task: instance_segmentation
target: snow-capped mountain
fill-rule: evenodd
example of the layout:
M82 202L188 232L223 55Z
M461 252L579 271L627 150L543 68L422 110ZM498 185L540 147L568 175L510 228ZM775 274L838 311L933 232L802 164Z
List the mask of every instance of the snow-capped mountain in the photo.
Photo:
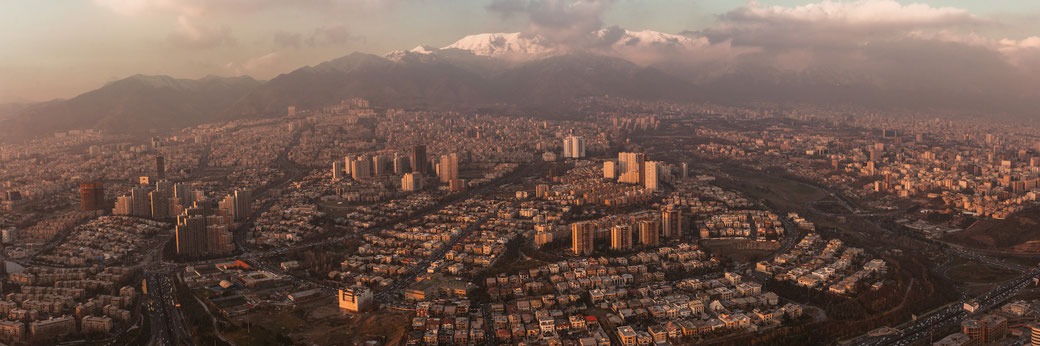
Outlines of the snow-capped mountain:
M457 49L471 52L476 55L527 60L544 58L549 56L582 51L610 55L619 55L628 50L651 49L692 49L705 44L704 39L700 39L648 30L640 31L633 31L617 29L603 29L592 33L584 40L576 42L553 42L535 34L521 33L486 33L467 36L441 49Z
M471 52L476 55L506 58L517 58L521 59L532 58L540 58L556 54L557 49L542 37L536 35L516 32L518 33L484 33L467 36L441 49L457 49Z

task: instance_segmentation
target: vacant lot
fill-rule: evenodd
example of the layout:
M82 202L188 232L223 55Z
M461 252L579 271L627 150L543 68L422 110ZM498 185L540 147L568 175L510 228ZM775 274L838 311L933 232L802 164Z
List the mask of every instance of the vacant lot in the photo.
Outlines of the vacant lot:
M320 300L305 304L295 311L259 311L237 317L234 322L242 328L232 333L225 333L231 338L244 344L271 344L278 341L276 334L286 335L297 344L318 345L355 345L370 340L377 340L389 345L399 344L404 341L406 327L410 322L410 314L405 312L381 310L364 314L355 314L340 310L334 303L327 300ZM256 333L259 327L261 332Z
M1040 253L1040 208L1031 208L1015 214L1003 220L991 219L981 219L963 231L947 235L943 240L969 247L991 250L998 250L1019 253Z
M947 272L948 277L955 282L964 283L993 283L1005 281L1013 278L1017 276L1019 272L1009 270L978 263L966 263L950 268Z
M770 206L786 211L803 210L808 203L829 197L827 193L817 188L802 183L765 172L761 172L738 168L723 166L723 170L730 175L735 184L726 187L738 189L754 200L766 200Z

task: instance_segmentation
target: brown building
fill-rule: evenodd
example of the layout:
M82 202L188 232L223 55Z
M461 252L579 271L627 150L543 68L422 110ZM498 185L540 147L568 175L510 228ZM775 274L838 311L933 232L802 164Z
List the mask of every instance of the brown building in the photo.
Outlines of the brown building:
M104 189L103 183L99 181L93 181L89 182L83 182L80 184L81 208L84 211L93 211L106 209Z
M594 249L593 245L594 233L594 224L586 221L587 222L579 222L571 224L572 234L572 252L576 255L584 255L591 254Z
M206 208L197 205L187 209L177 218L176 235L177 254L181 256L192 257L214 254L226 254L233 251L232 236L230 229L231 220L227 210L219 209L207 211Z
M657 245L659 240L660 222L656 220L642 220L637 223L638 226L640 245Z
M416 145L411 148L411 163L412 172L417 172L422 173L425 175L429 175L429 166L426 151L426 145Z

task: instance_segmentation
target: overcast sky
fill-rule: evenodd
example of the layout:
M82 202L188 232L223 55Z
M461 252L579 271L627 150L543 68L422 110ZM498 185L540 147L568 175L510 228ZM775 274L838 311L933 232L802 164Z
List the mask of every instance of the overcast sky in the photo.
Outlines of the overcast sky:
M0 2L0 102L20 102L72 97L111 81L136 74L169 75L180 78L197 78L209 75L247 75L265 80L305 65L311 65L357 51L379 54L420 45L445 46L466 35L485 32L530 32L559 37L611 27L678 33L705 40L704 51L694 54L732 59L742 54L773 59L796 67L821 61L825 57L874 59L907 50L871 43L896 42L909 38L917 42L954 44L978 54L979 59L998 60L1028 71L1040 61L1040 1L1028 0L985 1L975 0L929 1L860 0L856 1L815 1L573 0L66 0L56 1L8 0ZM915 58L928 59L935 51L915 52ZM725 49L726 54L707 54Z

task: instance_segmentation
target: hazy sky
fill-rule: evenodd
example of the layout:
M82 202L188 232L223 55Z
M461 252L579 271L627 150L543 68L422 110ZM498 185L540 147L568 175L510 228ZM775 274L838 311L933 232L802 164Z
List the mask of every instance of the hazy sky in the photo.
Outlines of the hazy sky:
M628 30L653 30L706 38L713 46L748 47L789 60L803 60L802 55L848 49L875 41L905 37L955 43L994 52L1011 63L1030 66L1040 54L1040 0L1008 0L898 1L890 0L820 1L568 0L62 0L58 1L0 0L0 102L36 101L71 97L109 82L135 74L162 74L182 78L196 78L211 74L226 76L246 74L264 80L304 65L311 65L356 51L380 54L397 49L409 49L421 44L442 47L470 33L530 31L549 35L617 26Z

